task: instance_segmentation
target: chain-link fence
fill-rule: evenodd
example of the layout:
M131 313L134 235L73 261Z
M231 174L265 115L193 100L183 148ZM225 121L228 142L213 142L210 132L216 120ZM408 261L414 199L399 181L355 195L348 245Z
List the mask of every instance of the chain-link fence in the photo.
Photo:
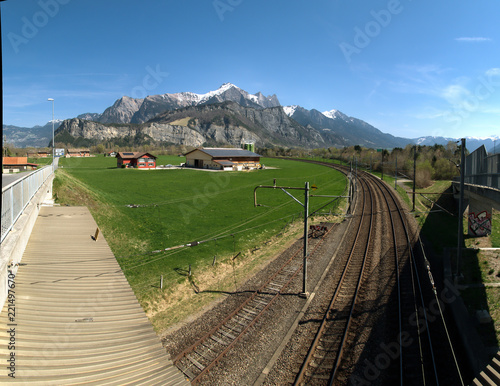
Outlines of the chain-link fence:
M18 180L2 189L1 225L1 241L2 243L5 238L30 201L47 179L53 173L53 167L50 165L37 170L27 175L23 178Z

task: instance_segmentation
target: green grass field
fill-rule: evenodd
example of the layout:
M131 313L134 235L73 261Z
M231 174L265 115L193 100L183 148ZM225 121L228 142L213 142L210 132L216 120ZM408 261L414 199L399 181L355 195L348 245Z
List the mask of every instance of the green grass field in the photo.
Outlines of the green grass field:
M85 159L79 158L61 159L54 184L54 192L59 203L63 204L88 206L127 277L138 298L159 331L193 311L192 307L196 302L200 307L210 299L179 295L179 291L203 288L222 290L234 289L235 268L242 277L266 258L250 251L263 250L263 245L293 222L301 225L304 208L279 189L259 189L257 193L258 203L265 206L254 207L254 188L259 185L272 185L275 178L280 186L304 187L306 180L319 188L310 194L341 195L345 188L345 176L329 168L295 161L263 159L266 169L248 172L214 172L189 169L147 170L117 169L115 158L96 157ZM160 156L156 163L178 165L185 160L181 157ZM327 204L329 199L311 197L310 213ZM207 241L196 246L179 248L161 252L154 252L196 241ZM290 190L292 194L303 203L304 190ZM158 289L160 274L164 279L164 291ZM337 210L331 203L320 211ZM188 279L187 274L190 264L193 275ZM241 251L235 262L231 259ZM213 268L214 256L217 263Z
M28 158L28 162L31 163L38 164L38 168L41 168L52 163L52 156L44 158Z

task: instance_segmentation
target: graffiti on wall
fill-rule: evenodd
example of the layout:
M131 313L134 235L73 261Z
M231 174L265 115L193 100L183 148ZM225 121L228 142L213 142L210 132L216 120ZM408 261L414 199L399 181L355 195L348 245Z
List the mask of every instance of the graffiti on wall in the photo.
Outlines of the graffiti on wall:
M468 225L469 227L469 235L480 236L485 236L491 234L492 225L491 222L491 214L486 211L483 211L477 214L473 213L469 213Z

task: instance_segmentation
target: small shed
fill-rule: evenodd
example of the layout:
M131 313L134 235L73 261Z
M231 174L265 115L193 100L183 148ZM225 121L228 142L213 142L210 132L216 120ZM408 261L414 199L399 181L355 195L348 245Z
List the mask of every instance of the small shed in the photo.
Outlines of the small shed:
M117 168L128 168L130 167L142 169L152 169L156 168L156 157L148 152L120 152L116 154L117 162Z
M186 166L196 168L222 170L244 170L257 169L261 167L260 162L261 156L251 151L238 148L199 148L191 151L185 154L186 158Z

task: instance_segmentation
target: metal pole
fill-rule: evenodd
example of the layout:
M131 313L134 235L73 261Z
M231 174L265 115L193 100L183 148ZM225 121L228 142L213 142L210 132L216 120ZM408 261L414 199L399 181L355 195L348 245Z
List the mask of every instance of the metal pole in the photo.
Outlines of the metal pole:
M53 171L54 173L55 163L55 156L54 145L55 147L54 140L54 99L52 98L47 98L49 99L47 100L52 102L52 138L52 152L53 160L52 165Z
M396 153L395 164L395 190L397 190L397 155Z
M1 123L0 130L0 135L3 139L3 73L2 44L1 27L0 29L0 125ZM3 157L0 156L0 172L3 173ZM0 27L1 25L1 4L0 6ZM0 195L0 208L2 205L2 199ZM4 147L6 143L6 139L3 145ZM0 3L4 1L5 0L0 0Z
M384 149L382 149L382 155L381 160L382 158L381 165L381 178L383 181L384 175L384 171L383 167L384 159Z
M464 209L463 205L464 197L464 191L465 169L465 155L466 139L462 137L461 142L461 153L460 176L460 182L459 215L458 213L459 219L458 232L457 255L457 261L456 274L459 275L459 265L461 257L462 252L463 234L463 213Z
M52 164L53 168L53 173L55 170L55 134L54 123L55 125L54 118L54 100L52 100L52 132L53 136L52 143L52 152L53 160Z
M414 174L413 179L413 194L412 192L413 208L412 210L414 213L415 209L415 198L416 180L416 161L417 157L416 150L416 146L414 146L414 162L413 169Z
M309 182L305 182L305 191L304 214L304 236L303 259L303 284L302 293L305 297L309 297L308 296L306 285L307 279L307 266L308 244L308 223L309 201Z

